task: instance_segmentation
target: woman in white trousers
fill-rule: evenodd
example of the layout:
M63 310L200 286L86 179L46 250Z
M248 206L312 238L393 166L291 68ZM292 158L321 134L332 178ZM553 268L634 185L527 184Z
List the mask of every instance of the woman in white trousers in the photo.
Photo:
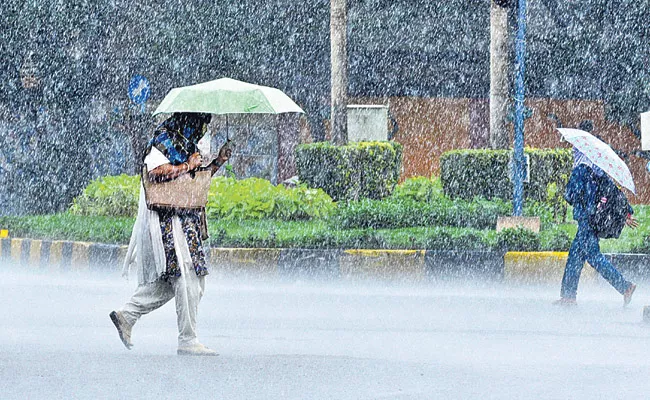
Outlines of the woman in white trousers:
M204 292L205 277L208 273L202 241L207 238L204 214L195 210L151 210L147 207L144 190L141 185L138 212L125 261L123 274L128 275L132 265L137 269L138 286L132 297L121 309L111 312L110 316L124 345L129 349L133 346L131 339L132 328L140 317L160 307L175 298L179 334L177 355L216 355L216 352L202 345L197 339L196 324L198 305ZM197 144L206 131L210 118L210 114L178 113L173 115L158 127L146 150L144 162L149 180L160 181L177 179L201 166L202 161ZM210 166L213 175L229 158L231 151L225 144Z

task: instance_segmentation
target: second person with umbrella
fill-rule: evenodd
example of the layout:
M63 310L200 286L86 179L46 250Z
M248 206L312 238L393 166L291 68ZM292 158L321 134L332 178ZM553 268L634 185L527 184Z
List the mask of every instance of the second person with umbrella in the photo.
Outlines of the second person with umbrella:
M605 187L610 194L619 190L609 176L597 165L576 147L574 147L574 166L566 189L565 198L573 207L573 218L578 222L578 230L570 248L561 287L561 298L554 304L563 305L575 305L578 284L583 266L586 261L624 297L624 306L629 303L636 288L635 284L628 281L600 251L598 232L594 228L592 218L610 199L599 195ZM634 210L624 201L626 209L622 211L627 217L624 222L628 227L636 228L638 224L632 215ZM582 136L576 143L584 143L589 134L585 132L574 130L566 130L568 134L579 132Z

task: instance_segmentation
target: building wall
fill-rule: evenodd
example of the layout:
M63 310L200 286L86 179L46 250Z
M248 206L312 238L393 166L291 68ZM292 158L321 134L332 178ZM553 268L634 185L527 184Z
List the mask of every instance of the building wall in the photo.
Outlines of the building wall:
M466 99L390 97L392 98L357 98L352 101L361 104L388 104L392 115L400 127L394 139L404 145L404 157L402 179L414 176L424 176L439 175L440 170L439 158L445 152L453 149L474 148L482 148L487 146L487 132L485 127L489 125L489 108L486 100ZM591 121L594 127L593 133L612 146L627 163L633 175L637 189L637 196L631 196L632 203L650 203L650 173L645 170L648 160L638 155L641 148L640 139L627 127L608 121L605 116L605 104L601 101L593 100L529 99L526 104L534 113L525 123L525 146L537 148L571 148L568 144L560 141L560 134L555 130L559 122L562 126L576 128L584 121Z

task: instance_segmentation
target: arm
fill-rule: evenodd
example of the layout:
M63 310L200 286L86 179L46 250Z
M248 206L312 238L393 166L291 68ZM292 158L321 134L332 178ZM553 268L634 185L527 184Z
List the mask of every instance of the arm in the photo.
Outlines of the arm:
M220 167L228 161L232 154L232 150L229 146L229 140L220 149L218 157L210 164L211 174L214 175L218 171Z
M175 179L184 174L200 166L201 164L201 157L199 153L193 153L185 164L173 165L169 163L161 165L148 172L149 179L154 182L161 182Z

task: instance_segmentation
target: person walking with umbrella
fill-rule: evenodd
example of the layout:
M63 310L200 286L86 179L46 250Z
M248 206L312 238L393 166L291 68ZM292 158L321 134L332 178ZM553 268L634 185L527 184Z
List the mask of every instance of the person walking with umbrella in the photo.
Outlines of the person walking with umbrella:
M132 297L121 309L111 312L110 316L123 343L129 350L132 346L131 337L132 328L140 317L158 308L175 297L178 329L178 355L217 355L198 341L196 331L196 316L205 285L205 277L208 273L202 241L207 238L204 214L196 209L149 209L146 204L144 187L141 187L138 214L131 238L123 273L127 275L132 264L137 268L138 286ZM145 151L144 165L147 171L142 178L157 182L173 180L192 172L201 166L202 160L197 144L206 131L212 115L197 113L175 113L157 128ZM208 167L213 175L231 157L231 150L225 145L221 149L218 156Z
M603 187L619 190L608 174L612 175L634 192L634 185L628 168L610 147L589 133L574 129L558 129L567 141L573 144L574 166L565 193L565 198L573 207L573 218L578 222L578 230L570 248L561 287L561 298L554 303L560 305L575 305L578 283L585 260L604 277L624 298L624 307L629 303L636 288L635 284L628 281L603 255L600 250L598 233L590 221L591 217L611 199L599 196ZM625 224L633 229L639 225L633 216L633 210L625 200L626 214Z

